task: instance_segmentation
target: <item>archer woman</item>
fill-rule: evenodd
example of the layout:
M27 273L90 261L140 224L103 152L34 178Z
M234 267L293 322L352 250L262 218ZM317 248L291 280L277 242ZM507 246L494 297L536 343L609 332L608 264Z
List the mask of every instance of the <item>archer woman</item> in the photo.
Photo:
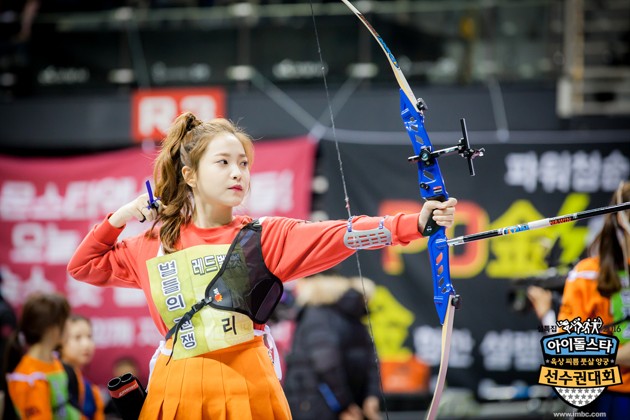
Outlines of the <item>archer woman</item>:
M146 193L112 213L88 234L69 263L68 270L74 278L96 285L141 288L144 292L152 318L165 341L156 354L141 419L186 419L290 419L291 413L272 362L273 351L264 344L270 341L265 324L282 295L282 283L326 270L352 255L369 234L377 240L369 248L408 243L419 238L431 215L438 225L447 227L453 225L455 198L444 202L426 202L419 213L380 217L359 216L347 221L308 222L286 218L268 217L255 220L247 216L234 216L233 209L242 203L250 187L250 166L253 160L253 143L248 135L224 118L203 122L190 113L184 113L175 120L164 141L153 171L159 204L148 205L153 199ZM151 228L138 236L117 241L126 223L134 219L154 222Z

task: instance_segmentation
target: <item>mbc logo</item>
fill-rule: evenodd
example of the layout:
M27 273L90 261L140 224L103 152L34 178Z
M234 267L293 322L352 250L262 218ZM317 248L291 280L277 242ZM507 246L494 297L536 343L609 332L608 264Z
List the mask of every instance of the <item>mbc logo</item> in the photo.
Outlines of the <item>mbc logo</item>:
M175 118L182 113L188 111L193 112L199 119L206 120L218 117L225 117L226 103L225 90L218 88L188 88L184 89L156 89L148 91L137 90L132 97L132 135L134 140L139 142L147 139L158 140L162 139Z

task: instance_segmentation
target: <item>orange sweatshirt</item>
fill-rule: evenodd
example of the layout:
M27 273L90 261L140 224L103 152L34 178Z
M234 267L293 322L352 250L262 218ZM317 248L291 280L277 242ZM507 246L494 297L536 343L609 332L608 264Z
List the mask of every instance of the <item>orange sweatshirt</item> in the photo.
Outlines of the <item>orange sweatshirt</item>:
M589 318L594 319L600 316L604 325L608 325L617 320L613 318L610 298L605 297L600 294L597 289L597 280L599 269L599 258L586 258L578 263L570 273L565 283L561 307L558 316L558 320L572 320L579 317L584 321ZM619 366L622 373L622 384L608 388L610 391L630 393L630 368Z
M68 265L69 274L76 279L98 286L113 286L143 289L151 315L160 333L164 336L169 329L162 320L152 298L146 261L157 256L160 246L158 238L148 238L144 233L118 242L118 237L123 229L115 228L106 219L91 230L75 252ZM288 218L270 217L261 219L262 227L261 243L264 261L270 271L283 282L318 273L336 265L353 254L355 250L345 247L343 238L348 226L345 221L307 222ZM178 249L207 244L230 244L243 226L253 220L247 216L236 216L230 224L214 228L200 228L191 223L182 227ZM417 226L419 214L415 213L384 217L384 226L391 231L393 245L406 244L421 237ZM358 216L353 218L353 231L376 228L383 217Z

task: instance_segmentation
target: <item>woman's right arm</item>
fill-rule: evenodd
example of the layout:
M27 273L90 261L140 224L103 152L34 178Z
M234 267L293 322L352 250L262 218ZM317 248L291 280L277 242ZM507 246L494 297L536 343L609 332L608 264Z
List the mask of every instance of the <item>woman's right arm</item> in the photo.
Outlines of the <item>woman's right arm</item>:
M137 260L136 256L140 248L144 235L122 241L117 241L127 222L135 218L142 221L153 221L157 215L155 210L147 206L148 194L144 194L124 205L91 230L81 243L70 260L67 269L70 275L78 280L99 286L112 286L136 288L140 287L137 272Z
M113 227L107 218L89 232L75 251L68 264L67 270L70 275L77 280L98 286L112 286L134 288L139 288L135 267L136 262L134 249L138 247L133 245L133 239L118 242L118 237L124 228Z

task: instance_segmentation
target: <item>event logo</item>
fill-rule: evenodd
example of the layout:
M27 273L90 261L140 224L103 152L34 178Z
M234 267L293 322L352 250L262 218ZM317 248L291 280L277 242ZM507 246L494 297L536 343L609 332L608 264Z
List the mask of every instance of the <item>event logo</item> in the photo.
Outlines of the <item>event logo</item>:
M208 120L226 115L226 93L224 89L217 87L196 87L192 88L164 88L145 90L137 90L133 92L131 109L132 135L136 142L141 142L147 139L160 140L165 136L174 119L183 112L189 111L195 114L200 120Z
M552 386L562 400L574 407L582 407L596 400L607 386L622 384L619 367L614 365L619 341L616 337L600 334L603 324L601 317L582 321L579 317L572 320L558 320L556 325L566 332L545 336L541 341L544 360L539 376L539 383L545 385Z

